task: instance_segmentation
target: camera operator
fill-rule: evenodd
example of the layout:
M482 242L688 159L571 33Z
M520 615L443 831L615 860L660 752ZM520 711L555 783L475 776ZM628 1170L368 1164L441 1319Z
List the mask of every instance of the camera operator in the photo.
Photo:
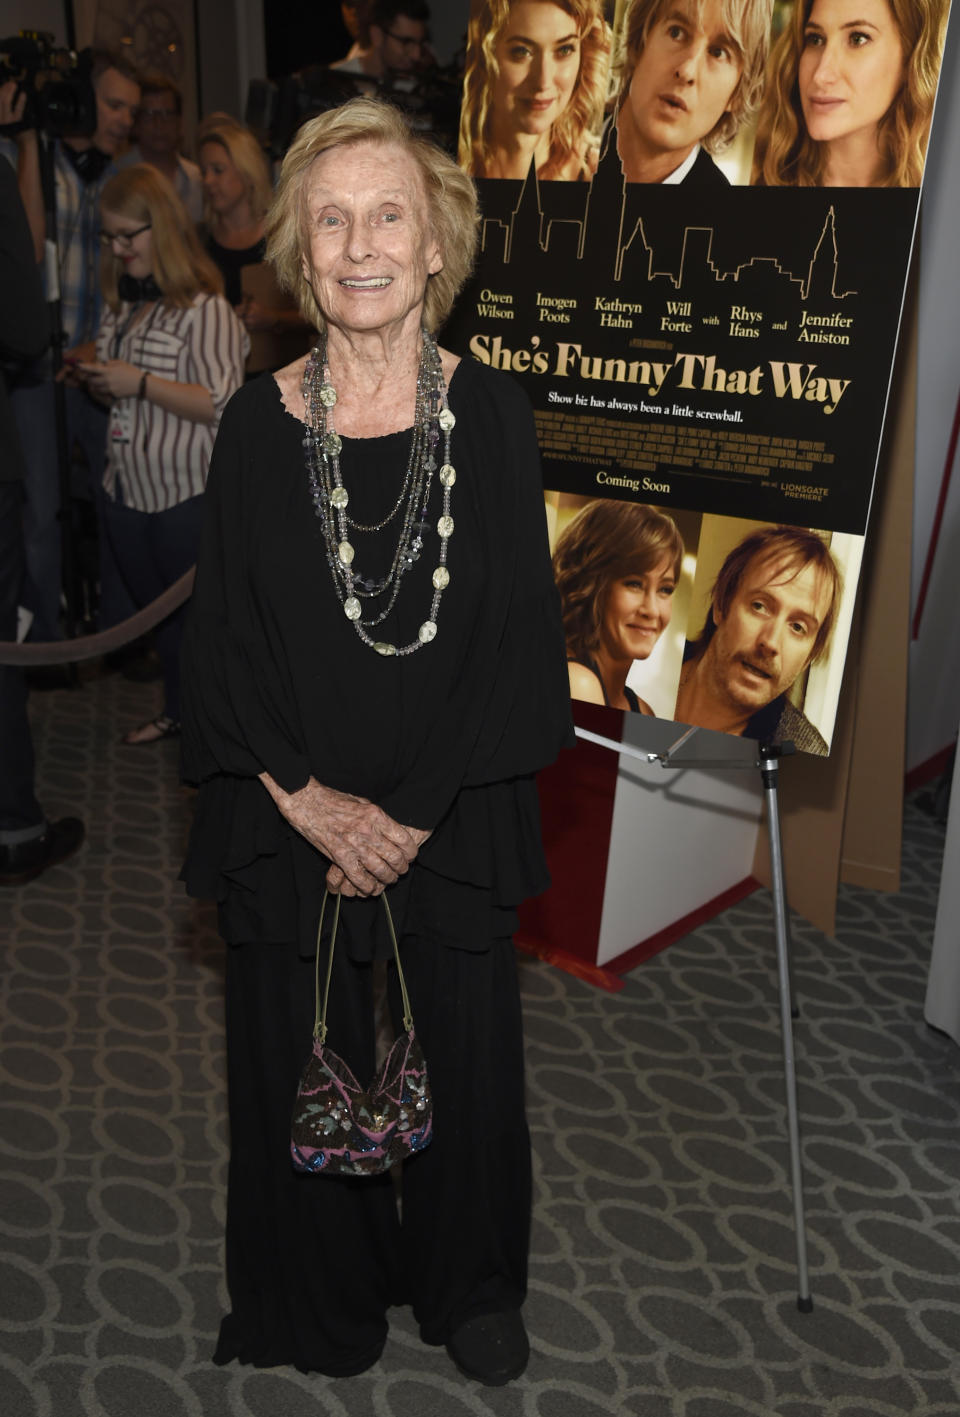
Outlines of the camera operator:
M86 456L99 531L107 415L77 384L70 371L80 360L93 358L93 341L100 319L100 276L99 199L104 183L117 171L114 159L127 142L136 116L141 91L134 71L124 58L95 52L90 73L96 101L96 125L92 135L52 138L55 206L62 324L66 346L62 374L65 381L68 445L79 442ZM24 601L34 615L31 639L58 639L61 586L60 479L50 356L23 370L11 394L26 465L24 519L26 570ZM12 139L0 139L0 149L16 168L20 193L29 223L36 261L44 255L45 219L40 160L40 137L35 127L25 127ZM102 629L125 618L133 609L100 533L100 623ZM12 80L0 88L0 125L21 122L27 97Z
M26 690L22 669L0 665L0 885L21 884L74 852L82 842L85 828L76 817L47 822L35 796L33 749L26 709ZM18 196L15 175L6 162L0 159L0 361L36 358L46 346L48 330L40 278L27 221ZM4 377L0 371L0 641L16 638L17 609L23 565L21 517L23 465L14 422L9 407Z

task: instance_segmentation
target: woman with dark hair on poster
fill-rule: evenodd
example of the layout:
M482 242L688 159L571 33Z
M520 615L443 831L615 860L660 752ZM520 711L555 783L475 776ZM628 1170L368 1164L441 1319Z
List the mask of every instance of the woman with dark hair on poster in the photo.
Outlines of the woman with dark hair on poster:
M582 509L559 537L553 556L554 574L561 597L571 695L580 700L652 715L654 710L625 685L633 661L648 659L670 621L673 596L680 573L685 546L673 518L648 505L596 500Z
M469 27L459 148L459 163L471 176L525 179L533 160L540 179L589 180L595 170L611 46L611 35L600 0L481 0L473 5Z
M799 0L772 54L755 147L752 179L755 185L780 186L912 187L920 186L942 55L948 9L947 0Z

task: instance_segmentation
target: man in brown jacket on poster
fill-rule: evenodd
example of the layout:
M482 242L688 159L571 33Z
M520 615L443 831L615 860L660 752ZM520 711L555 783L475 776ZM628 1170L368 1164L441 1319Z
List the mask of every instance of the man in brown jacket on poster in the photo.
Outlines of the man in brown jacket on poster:
M825 756L829 747L820 733L786 696L803 671L826 652L832 633L841 592L841 575L826 543L813 531L783 525L763 527L748 534L726 557L714 584L709 613L698 638L687 643L674 717L677 721L773 743L791 740L798 750Z

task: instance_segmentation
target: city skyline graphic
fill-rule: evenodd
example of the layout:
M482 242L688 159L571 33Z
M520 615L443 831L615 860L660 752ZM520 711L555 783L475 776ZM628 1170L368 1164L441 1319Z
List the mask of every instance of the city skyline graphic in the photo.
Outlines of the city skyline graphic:
M754 253L722 268L713 254L717 230L713 225L685 225L675 268L648 236L644 215L630 211L643 200L646 189L640 184L627 184L616 162L602 161L593 182L585 190L582 216L551 216L542 203L540 183L533 165L523 182L518 199L508 217L490 216L482 219L481 249L488 278L493 261L509 266L518 252L527 268L541 265L551 274L572 269L572 263L585 263L591 271L607 270L616 283L659 285L672 294L704 295L711 284L742 299L747 290L753 300L787 295L805 303L813 300L841 302L859 294L856 289L844 287L840 277L840 251L835 204L830 205L807 260L792 267L779 255Z

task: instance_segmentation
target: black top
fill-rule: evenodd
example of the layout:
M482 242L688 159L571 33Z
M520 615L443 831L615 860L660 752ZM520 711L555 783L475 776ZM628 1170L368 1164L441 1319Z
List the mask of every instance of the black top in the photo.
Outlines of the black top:
M29 225L20 199L15 170L0 156L0 358L4 363L36 358L46 347L49 337L47 310L42 289L40 268L35 259ZM0 366L0 482L20 480L25 472L15 420L8 401L4 370Z
M588 657L583 661L577 661L594 674L600 685L603 696L604 706L611 707L605 684L598 667L592 657ZM624 696L626 697L629 709L634 712L642 712L638 695L625 683L624 688Z
M506 376L464 359L451 380L449 403L457 418L450 449L457 476L451 508L456 527L449 548L450 585L441 597L436 640L410 656L383 658L359 640L335 593L319 522L312 511L302 445L303 425L284 410L276 380L264 375L236 394L225 411L211 462L205 529L184 649L183 766L186 779L202 784L184 877L191 893L217 897L227 939L298 939L311 950L327 862L286 824L256 775L265 768L286 791L296 791L311 776L331 787L368 797L402 823L434 829L411 872L390 890L393 909L412 928L472 949L514 929L513 906L546 886L533 773L572 740L563 635L548 551L540 469L532 415L524 393ZM382 520L398 497L409 450L409 432L378 439L344 440L341 463L357 521ZM373 636L406 645L428 614L440 538L431 530L421 560L405 578L394 612ZM355 958L373 951L363 925L365 902L350 902L343 923ZM356 569L378 575L375 548L396 539L356 534ZM429 522L435 528L442 493L434 478ZM380 924L381 909L366 911L370 931Z
M224 278L226 300L233 306L239 305L243 298L241 271L243 267L261 263L265 258L266 242L264 237L248 248L232 249L221 245L208 233L206 237L206 249Z

